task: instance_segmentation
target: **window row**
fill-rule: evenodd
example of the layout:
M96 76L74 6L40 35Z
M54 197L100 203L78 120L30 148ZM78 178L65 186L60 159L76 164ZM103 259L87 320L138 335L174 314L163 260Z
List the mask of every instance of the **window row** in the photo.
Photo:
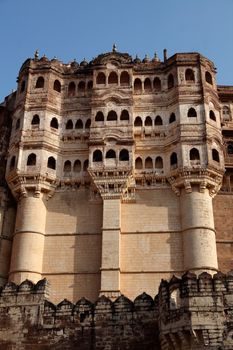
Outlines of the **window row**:
M118 116L116 112L112 110L108 112L106 120L109 121L116 121L118 120ZM120 120L123 121L129 121L129 112L127 110L123 110L120 115ZM103 112L99 111L98 111L95 117L95 121L98 122L104 122L105 118Z
M92 156L93 162L102 162L103 160L103 155L102 151L98 150L95 150L93 153L93 158ZM122 161L129 161L129 151L126 149L121 149L119 153L119 160ZM107 151L104 156L105 156L105 159L116 159L116 154L115 150L111 149Z
M79 119L74 123L70 118L66 123L65 128L68 129L81 129L86 128L84 129L89 129L91 125L91 120L89 117L85 123L80 119ZM37 127L39 127L40 123L40 119L38 115L36 115L38 114L34 115L31 121L31 125ZM57 129L58 129L58 125L59 126L57 118L53 117L50 123L50 127Z
M37 158L36 154L32 153L28 155L27 162L27 166L36 166L37 164ZM55 158L51 156L52 157L48 157L47 164L47 168L54 169L55 171L56 167L56 162ZM12 170L15 168L16 164L16 158L17 157L13 156L10 161L10 164L9 169Z
M73 171L75 173L80 173L82 171L87 171L89 163L88 159L86 159L83 163L78 159L74 161L72 165L72 162L70 160L66 160L64 163L63 168L64 173L69 173Z

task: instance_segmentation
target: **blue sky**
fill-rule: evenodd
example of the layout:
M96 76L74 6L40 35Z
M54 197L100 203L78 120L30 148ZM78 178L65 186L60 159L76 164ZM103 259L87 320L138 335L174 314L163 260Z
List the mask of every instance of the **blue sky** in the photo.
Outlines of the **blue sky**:
M127 52L133 56L137 54L142 58L147 54L152 57L155 50L162 59L163 48L167 48L169 57L177 52L189 52L198 51L213 61L218 69L217 84L233 85L233 0L127 0L41 0L37 1L29 0L0 0L0 43L1 47L0 62L0 101L16 87L16 79L20 67L26 58L33 56L37 47L40 55L46 54L49 59L55 56L65 62L69 62L75 58L80 62L84 57L89 60L101 53L111 51L112 45L115 41L119 52Z

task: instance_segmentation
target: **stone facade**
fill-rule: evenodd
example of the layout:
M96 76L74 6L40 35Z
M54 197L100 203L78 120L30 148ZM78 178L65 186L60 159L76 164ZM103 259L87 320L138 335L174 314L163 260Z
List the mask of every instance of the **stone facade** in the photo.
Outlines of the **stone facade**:
M66 298L72 303L84 297L93 302L102 296L115 303L123 294L132 300L144 292L151 296L157 294L161 279L170 279L173 275L182 276L187 270L201 276L212 276L219 270L225 273L233 268L232 257L233 243L232 234L233 184L232 180L233 152L233 87L216 85L216 70L213 63L198 53L178 53L168 58L165 50L162 62L156 56L151 60L147 57L142 61L125 53L119 53L114 46L112 52L101 54L90 62L83 61L79 64L75 61L65 64L56 59L40 58L36 52L34 59L26 59L19 72L17 91L6 98L0 106L0 125L1 129L0 166L0 281L3 286L7 281L21 285L26 279L36 283L45 277L50 283L50 302L57 303ZM160 337L164 331L163 349L168 349L175 340L167 339L167 327L160 326Z

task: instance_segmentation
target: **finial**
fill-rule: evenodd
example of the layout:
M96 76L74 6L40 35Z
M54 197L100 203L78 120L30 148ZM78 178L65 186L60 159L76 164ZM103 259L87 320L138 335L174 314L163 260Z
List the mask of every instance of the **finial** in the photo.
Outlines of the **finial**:
M117 50L116 44L114 43L112 48L112 52L116 52Z
M160 61L156 52L154 54L154 59L153 60L157 62L159 62Z
M38 60L39 54L38 50L37 48L34 54L34 59L37 60Z
M148 54L146 54L144 59L143 60L144 63L146 63L150 61L149 58Z
M167 49L165 49L163 50L164 56L164 62L166 62L167 58Z

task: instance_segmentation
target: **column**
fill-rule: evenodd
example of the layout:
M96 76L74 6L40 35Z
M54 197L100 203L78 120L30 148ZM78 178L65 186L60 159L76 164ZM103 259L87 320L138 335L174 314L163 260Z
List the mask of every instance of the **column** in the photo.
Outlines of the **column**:
M26 197L21 197L18 203L16 222L13 244L10 269L9 280L18 284L27 279L36 282L41 279L43 259L45 226L46 222L46 208L44 202L43 194L40 193L38 197L34 197L34 193L29 192Z
M199 273L205 271L213 273L218 269L215 234L213 213L212 200L209 194L209 190L205 188L200 191L199 185L192 185L192 189L189 193L184 189L181 190L180 204L181 212L181 218L183 234L184 269L185 270L192 270Z
M101 276L101 286L100 295L104 295L110 298L114 299L120 295L120 255L121 215L121 199L103 199L103 217L102 240L102 253Z

